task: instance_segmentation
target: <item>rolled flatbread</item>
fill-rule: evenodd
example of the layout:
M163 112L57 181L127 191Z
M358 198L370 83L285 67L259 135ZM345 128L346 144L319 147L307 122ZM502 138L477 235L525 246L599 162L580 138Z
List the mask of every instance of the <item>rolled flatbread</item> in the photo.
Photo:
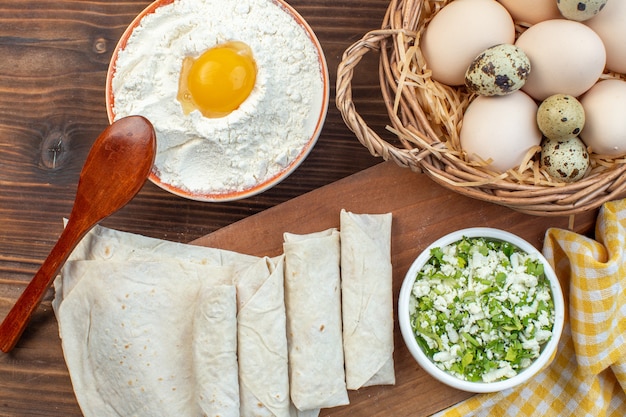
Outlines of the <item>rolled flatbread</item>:
M208 417L239 417L240 403L237 352L236 290L234 286L223 285L202 285L199 296L202 302L198 303L193 320L192 354L196 384L195 396L202 412L200 415Z
M145 261L151 262L159 260L173 260L177 262L186 262L207 265L230 265L236 270L246 268L260 258L231 251L168 241L108 228L96 225L84 236L68 258L68 262L76 260ZM55 298L52 303L52 307L56 310L65 293L70 292L73 281L66 277L62 279L57 278L54 282Z
M395 377L393 355L394 348L393 331L393 301L391 251L391 214L356 214L342 210L340 214L341 252L343 339L347 388L355 390L365 386L389 384L395 384Z
M250 263L257 261L258 257L226 250L164 240L141 235L108 228L96 224L83 238L73 251L69 260L88 260L99 259L122 260L142 260L147 256L152 259L157 255L161 255L178 260L196 263L217 265Z
M238 291L238 332L239 372L241 407L241 416L252 417L290 417L290 408L285 306L284 302L283 267L283 256L274 259L262 258L237 274L235 283Z
M340 260L339 233L335 228L306 235L284 233L285 279L285 302L287 314L287 334L289 357L289 369L291 398L296 408L302 411L344 405L349 403L346 387L342 341L340 280L339 264Z
M80 260L150 262L161 261L184 262L202 265L230 266L233 270L233 282L237 289L237 299L238 315L237 320L240 397L241 415L250 417L265 416L289 416L289 387L283 277L283 257L261 258L230 251L167 241L96 226L85 237L71 255L70 260ZM56 296L53 305L56 311L60 303L72 289L77 280L73 274L64 274L55 281ZM97 264L91 264L95 269Z
M236 299L234 286L222 284L232 280L232 268L173 262L70 261L64 266L62 276L75 284L58 305L57 314L64 355L81 410L86 417L171 416L178 415L239 416L239 402L236 348Z

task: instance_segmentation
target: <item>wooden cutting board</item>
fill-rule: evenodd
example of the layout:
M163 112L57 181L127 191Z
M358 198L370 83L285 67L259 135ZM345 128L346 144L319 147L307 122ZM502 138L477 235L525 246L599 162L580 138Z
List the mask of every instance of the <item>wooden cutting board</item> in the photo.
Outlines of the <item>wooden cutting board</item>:
M308 233L339 226L339 213L342 208L357 213L393 213L392 240L392 254L394 289L394 308L402 281L411 263L424 248L439 237L452 231L469 227L483 226L499 228L515 233L541 249L545 232L550 227L569 228L570 224L568 217L539 217L522 214L505 207L468 198L441 187L422 174L415 174L388 161L245 219L192 242L199 245L221 248L259 256L273 256L282 253L283 232ZM455 390L437 382L418 366L404 345L396 320L394 331L396 386L376 386L350 392L350 405L321 411L321 416L415 417L429 415L469 397L471 394ZM576 215L573 230L587 235L593 229L597 211Z

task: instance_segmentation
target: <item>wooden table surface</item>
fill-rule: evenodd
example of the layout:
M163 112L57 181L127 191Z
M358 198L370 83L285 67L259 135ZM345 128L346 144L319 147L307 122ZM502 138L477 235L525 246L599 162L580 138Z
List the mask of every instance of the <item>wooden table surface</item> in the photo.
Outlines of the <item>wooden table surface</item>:
M92 142L107 125L104 94L105 79L109 60L119 37L134 17L151 2L134 0L99 1L85 0L2 0L0 7L0 318L4 317L47 255L62 230L62 219L70 214L79 173ZM345 126L334 104L335 71L344 50L368 31L379 27L390 0L288 0L308 22L319 37L329 65L332 88L328 116L318 143L304 163L289 177L271 190L242 201L216 204L191 201L172 195L148 182L130 205L101 223L108 227L174 241L189 242L243 219L378 164L381 160L370 155ZM80 416L59 341L56 322L50 304L54 293L50 291L15 349L10 354L0 354L0 416ZM361 115L376 129L383 130L387 120L378 85L377 55L371 54L361 62L353 83L354 96Z

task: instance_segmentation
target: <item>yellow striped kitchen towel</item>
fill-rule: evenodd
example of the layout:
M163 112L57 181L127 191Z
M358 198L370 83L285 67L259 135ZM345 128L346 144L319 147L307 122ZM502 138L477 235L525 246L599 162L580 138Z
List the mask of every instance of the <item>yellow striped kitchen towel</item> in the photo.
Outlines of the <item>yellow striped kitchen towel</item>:
M543 250L544 255L553 266L564 287L564 293L569 299L566 324L555 359L544 371L522 386L493 394L480 394L439 413L436 417L473 416L514 416L518 417L545 416L600 416L626 417L626 199L605 203L600 209L596 225L595 240L566 230L552 228L547 230Z

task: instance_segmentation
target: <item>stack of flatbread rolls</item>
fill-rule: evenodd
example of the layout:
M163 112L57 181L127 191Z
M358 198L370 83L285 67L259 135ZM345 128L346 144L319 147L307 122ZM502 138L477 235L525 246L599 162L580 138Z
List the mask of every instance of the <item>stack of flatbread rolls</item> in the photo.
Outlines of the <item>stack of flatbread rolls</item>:
M391 242L391 214L357 214L341 210L340 227L303 235L284 233L284 253L276 257L256 257L225 250L170 242L97 226L80 242L56 280L53 305L59 324L63 350L79 405L85 417L132 416L205 416L210 417L319 416L320 409L349 404L348 391L371 385L394 384Z

